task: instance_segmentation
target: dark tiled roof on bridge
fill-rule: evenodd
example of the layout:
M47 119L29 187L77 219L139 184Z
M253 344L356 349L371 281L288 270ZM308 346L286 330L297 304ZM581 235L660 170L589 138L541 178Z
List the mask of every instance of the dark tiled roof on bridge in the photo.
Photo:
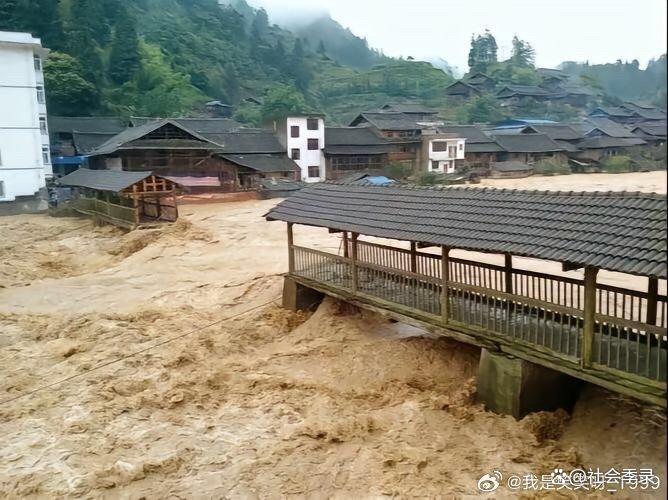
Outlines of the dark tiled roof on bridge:
M299 170L299 166L285 154L281 155L267 154L223 154L221 157L235 164L255 170L262 173L285 172L294 172Z
M666 195L632 193L574 193L535 191L517 191L469 188L430 188L368 187L322 183L305 189L277 205L266 215L267 219L354 232L370 236L440 245L467 250L509 254L594 267L636 275L666 278Z
M151 171L141 172L113 171L109 170L93 170L85 168L81 168L57 180L59 185L78 187L84 187L97 190L117 193L150 176L153 175Z

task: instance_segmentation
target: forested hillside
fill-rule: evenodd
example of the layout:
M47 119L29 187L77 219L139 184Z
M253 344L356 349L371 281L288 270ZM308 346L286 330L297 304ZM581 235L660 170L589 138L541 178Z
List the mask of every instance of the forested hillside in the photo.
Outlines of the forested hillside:
M373 109L387 102L417 101L439 110L445 118L465 122L486 121L502 118L505 112L492 96L484 96L464 103L447 99L443 90L455 79L448 73L425 62L386 57L326 15L289 29L270 24L266 11L250 7L244 0L221 2L214 0L0 0L0 29L31 32L53 51L45 64L48 106L51 114L76 115L99 114L161 116L192 115L202 114L204 102L218 100L236 106L235 119L252 125L287 112L310 109L325 112L330 123L346 123L357 111ZM635 63L592 66L567 63L564 68L587 86L601 88L607 101L641 98L665 104L666 61L664 56L644 71ZM534 65L534 52L530 45L515 36L512 58L498 62L493 34L486 32L471 40L469 63L470 72L485 71L498 81L533 86L541 79ZM572 118L583 110L569 108L536 106L523 110L523 114L555 118ZM256 98L262 105L245 102L248 97Z

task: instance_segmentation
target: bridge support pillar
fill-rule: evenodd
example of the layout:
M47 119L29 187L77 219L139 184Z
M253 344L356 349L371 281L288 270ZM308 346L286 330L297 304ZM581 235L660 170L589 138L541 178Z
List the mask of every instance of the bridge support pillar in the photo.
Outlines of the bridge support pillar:
M479 366L477 386L477 396L479 401L483 403L488 410L498 413L511 415L519 420L529 413L539 411L552 411L559 408L572 409L578 395L581 382L569 376L527 361L483 349Z
M295 312L299 310L311 310L318 306L322 301L324 294L315 290L305 286L286 275L284 281L282 304L285 309Z

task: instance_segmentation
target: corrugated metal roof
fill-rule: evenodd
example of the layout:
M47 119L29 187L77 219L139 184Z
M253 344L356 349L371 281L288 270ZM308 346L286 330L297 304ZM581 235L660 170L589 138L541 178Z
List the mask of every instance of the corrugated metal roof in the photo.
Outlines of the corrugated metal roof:
M666 277L666 195L632 193L577 193L466 188L369 187L322 183L306 188L274 208L265 216L269 219L355 232L366 235L392 239L421 242L468 250L510 254L590 266L642 276Z
M81 168L59 179L57 183L64 186L85 187L102 191L108 191L117 193L138 182L152 175L151 171L143 172L135 172L100 170L93 170L85 168Z

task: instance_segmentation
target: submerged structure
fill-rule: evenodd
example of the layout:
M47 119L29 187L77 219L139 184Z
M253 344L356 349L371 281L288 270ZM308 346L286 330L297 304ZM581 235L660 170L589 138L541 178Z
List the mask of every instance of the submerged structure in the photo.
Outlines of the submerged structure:
M158 222L174 222L178 219L177 194L181 186L172 180L156 175L151 172L134 172L82 169L58 179L58 185L72 188L74 192L69 207L74 211L108 223L129 229L134 229L143 224Z
M477 392L488 408L520 417L531 411L552 409L568 404L580 379L659 405L666 407L667 299L659 290L666 290L666 195L633 193L572 193L460 188L417 188L345 185L324 183L299 191L266 214L268 220L288 222L289 271L285 278L284 307L295 309L307 308L326 294L439 334L483 348ZM317 226L343 235L343 254L334 254L295 244L294 225ZM516 268L513 264L514 255L561 263L563 271L583 269L583 279ZM644 291L596 282L599 269L643 277ZM451 257L452 249L503 255L504 266ZM363 240L364 236L389 239L392 246Z

